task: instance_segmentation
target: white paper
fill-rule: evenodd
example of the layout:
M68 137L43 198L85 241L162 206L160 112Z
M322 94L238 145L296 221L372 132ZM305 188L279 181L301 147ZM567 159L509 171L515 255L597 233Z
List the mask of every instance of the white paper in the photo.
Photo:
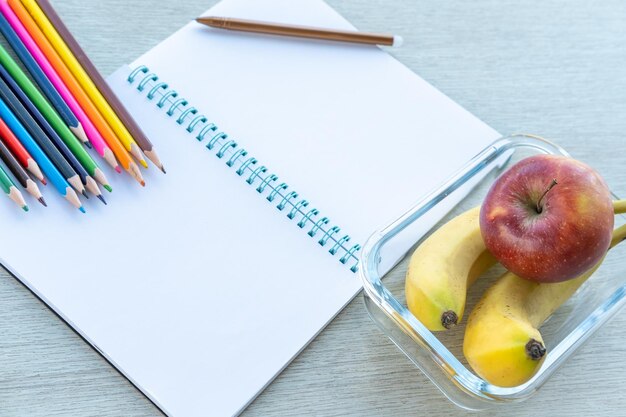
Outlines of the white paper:
M31 213L22 213L7 200L0 205L0 228L6 238L0 240L1 262L52 307L170 416L233 416L242 410L361 288L357 277L314 239L268 201L243 179L183 128L126 80L131 69L142 63L171 86L284 182L352 238L350 243L362 243L373 230L407 209L411 204L440 183L499 135L378 48L209 30L194 21L128 67L121 68L108 80L153 142L169 172L164 176L153 167L145 172L147 187L143 190L127 175L118 175L103 166L114 188L106 208L93 198L86 202L87 216L79 213L47 187L44 194L51 207L45 209L29 198ZM206 14L340 28L352 27L321 0L226 0Z

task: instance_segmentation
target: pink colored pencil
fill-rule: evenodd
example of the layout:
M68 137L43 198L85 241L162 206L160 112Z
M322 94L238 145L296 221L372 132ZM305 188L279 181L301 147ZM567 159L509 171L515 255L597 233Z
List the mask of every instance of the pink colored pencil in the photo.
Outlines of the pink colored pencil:
M103 138L63 82L23 25L8 4L7 0L0 0L0 11L5 17L16 33L37 62L50 81L55 87L66 103L75 115L82 125L89 139L97 153L110 165L118 172L122 172L113 153Z

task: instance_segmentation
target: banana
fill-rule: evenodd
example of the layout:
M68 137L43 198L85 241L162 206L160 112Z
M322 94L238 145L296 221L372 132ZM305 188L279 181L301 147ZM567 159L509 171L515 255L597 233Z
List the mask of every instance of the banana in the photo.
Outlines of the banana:
M411 258L406 278L406 297L409 310L430 330L443 330L451 328L461 320L464 312L467 288L484 272L497 262L486 248L482 238L479 223L480 207L476 207L451 220L436 231L417 247Z
M464 355L472 368L479 376L492 384L504 387L517 386L529 380L541 366L546 354L545 345L538 329L545 320L581 286L596 270L600 265L601 261L595 267L575 279L558 283L538 283L523 279L510 272L505 273L492 287L488 289L470 314L466 327L463 348ZM626 238L626 224L613 232L611 248Z

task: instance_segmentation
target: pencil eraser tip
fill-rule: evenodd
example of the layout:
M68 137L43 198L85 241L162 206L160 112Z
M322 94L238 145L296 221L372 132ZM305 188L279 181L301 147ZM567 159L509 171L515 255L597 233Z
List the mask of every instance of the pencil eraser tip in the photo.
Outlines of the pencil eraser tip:
M402 46L402 45L404 41L402 37L397 35L394 35L393 40L393 47L398 47Z

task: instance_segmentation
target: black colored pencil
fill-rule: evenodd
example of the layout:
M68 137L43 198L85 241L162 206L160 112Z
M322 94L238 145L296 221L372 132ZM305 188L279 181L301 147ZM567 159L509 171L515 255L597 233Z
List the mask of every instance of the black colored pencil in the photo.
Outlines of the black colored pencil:
M51 140L43 131L21 101L16 96L7 84L4 75L8 75L5 69L0 65L0 97L7 105L41 148L65 178L79 193L86 194L81 178L61 153L54 145ZM65 146L67 153L73 157L69 149Z
M24 189L36 198L39 202L45 206L47 205L37 185L30 177L24 168L22 167L14 156L2 141L0 141L0 158L5 164Z

